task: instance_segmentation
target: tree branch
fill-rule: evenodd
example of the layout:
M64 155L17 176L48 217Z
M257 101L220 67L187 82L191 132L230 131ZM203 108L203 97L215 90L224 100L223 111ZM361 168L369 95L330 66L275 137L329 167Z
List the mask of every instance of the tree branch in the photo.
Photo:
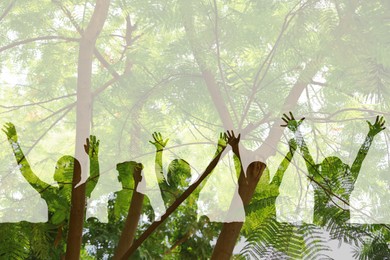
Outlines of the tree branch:
M217 58L218 67L221 80L222 80L223 87L226 93L228 101L236 120L238 120L238 117L231 99L227 86L221 63L220 47L220 43L218 29L219 31L218 22L219 19L218 14L218 10L217 1L215 0L213 1L214 5L214 9L215 23L214 30L216 46Z
M94 47L93 52L95 56L99 61L102 65L104 67L110 72L113 77L119 79L120 75L120 74L115 71L103 56L95 46ZM68 18L71 22L80 35L82 35L84 34L84 30L79 26L73 17L72 13L64 6L61 3L60 6L63 11Z
M71 97L76 95L76 93L72 93L74 94L63 95L65 96L58 97L43 101L37 102L26 104L20 105L16 105L10 106L0 105L1 108L10 109L17 109L19 108L32 106L39 105L52 102L53 101L59 100L65 98Z
M1 15L0 18L0 22L6 17L13 7L16 2L16 0L13 0L7 7Z
M280 115L281 114L286 111L290 111L294 108L298 101L302 93L307 86L311 81L320 68L322 60L322 58L318 58L318 60L315 59L309 62L308 63L298 79L292 88L289 94L286 98L282 106ZM280 127L281 122L276 121L269 131L269 135L263 143L254 153L262 157L263 161L266 161L267 158L275 154L273 147L275 146L280 139L283 133L284 129Z
M253 102L256 93L257 93L258 89L265 78L270 67L276 51L281 41L283 35L286 31L289 25L299 11L303 9L306 6L307 2L302 5L296 10L294 11L299 5L301 1L299 1L287 14L282 25L281 30L271 50L268 54L266 58L260 66L255 76L253 84L251 93L247 102L245 106L243 114L239 123L239 128L242 128L243 124L248 112L252 102ZM260 77L261 74L263 74L261 78Z
M75 38L62 36L41 36L39 37L31 38L15 42L0 48L0 53L4 51L12 48L17 46L29 43L38 41L51 40L64 40L69 42L71 41L75 42L79 42L80 39L79 38Z
M196 37L195 33L195 29L193 23L192 16L188 15L183 17L183 23L186 33L188 36L189 43L196 61L200 70L214 105L225 128L226 129L235 129L234 124L228 109L222 98L222 94L220 90L216 81L215 77L208 67L206 62L202 56L202 50L200 45ZM191 6L186 5L181 8L191 9ZM185 12L188 13L188 11Z
M192 236L193 232L193 230L191 230L187 232L182 238L175 242L173 246L170 249L165 252L164 251L164 255L166 255L170 254L173 250L186 241Z
M209 164L202 175L198 179L197 181L188 187L186 191L184 191L166 211L161 217L160 220L153 222L145 232L136 240L134 242L127 252L119 259L127 260L137 249L155 230L158 227L182 204L195 190L202 182L213 170L216 166L225 148L222 149L222 150Z
M88 156L84 150L85 139L89 137L92 114L92 95L91 91L92 81L92 69L93 55L95 48L96 41L102 29L107 17L110 1L108 0L96 0L94 11L86 29L82 35L80 42L78 64L76 122L76 136L75 157L80 163L80 169L75 167L73 175L73 186L71 200L71 206L66 254L66 259L79 259L82 239L82 232L84 220L86 189L85 181L88 175Z
M144 198L144 194L140 193L136 190L138 185L142 178L141 173L142 168L139 167L133 170L134 188L130 205L126 219L125 224L120 237L117 248L115 249L115 253L113 257L114 260L119 259L131 246L135 236L138 224L142 211L143 202Z

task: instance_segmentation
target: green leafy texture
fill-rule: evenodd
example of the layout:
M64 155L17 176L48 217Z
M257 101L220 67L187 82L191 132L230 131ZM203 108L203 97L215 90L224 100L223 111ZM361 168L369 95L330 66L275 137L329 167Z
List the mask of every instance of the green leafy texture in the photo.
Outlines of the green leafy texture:
M286 223L279 223L274 218L270 218L254 230L247 238L247 245L242 250L241 254L248 259L261 259L265 258L270 259L324 259L325 252L330 250L326 245L326 240L323 236L321 231L314 225L309 225L297 226Z
M21 224L6 223L2 223L0 226L1 233L0 240L0 257L3 259L15 260L19 260L26 259L29 254L29 242L28 235L25 229L24 230Z
M108 223L101 223L95 218L89 218L85 226L85 233L83 237L83 244L94 247L89 254L99 259L106 257L112 257L119 240L121 232L123 229L130 205L131 200L134 190L134 170L138 167L142 167L142 165L133 161L117 164L118 179L122 186L120 191L115 192L110 198L108 204Z
M133 157L146 153L148 137L152 131L165 131L171 136L178 136L184 146L193 140L182 134L183 129L191 128L196 133L220 133L222 124L202 78L188 35L183 27L184 17L194 22L194 36L199 44L196 48L215 77L217 85L221 90L219 98L227 107L232 116L233 124L243 130L249 123L258 122L269 113L268 120L248 134L248 147L255 149L265 141L276 118L280 118L280 110L299 76L311 83L306 89L310 99L298 101L296 108L303 115L321 120L325 117L342 125L348 120L354 120L353 125L361 124L360 119L371 116L372 111L389 111L388 92L390 63L389 4L387 0L359 1L310 1L295 13L294 18L281 34L281 28L287 15L299 1L272 1L216 0L216 7L212 1L173 1L111 0L110 13L96 47L114 70L120 73L129 70L119 80L94 97L92 130L108 137L105 157L100 160L113 169L117 161L129 160L129 146ZM70 39L51 39L26 43L1 51L1 71L10 70L15 81L1 82L2 115L12 121L23 123L26 130L23 134L27 141L23 144L43 154L40 160L43 164L51 155L54 162L61 156L59 149L68 145L68 139L58 144L59 136L72 131L76 113L63 111L75 101L75 92L78 49L78 43ZM92 11L93 1L38 1L18 0L0 23L1 48L22 40L52 35L76 39L80 37L72 22L84 29ZM265 223L269 215L275 215L274 202L279 194L270 187L259 184L265 191L257 190L254 199L248 209L248 216L242 234L246 238L256 226ZM178 213L173 225L164 226L157 236L142 247L142 254L149 258L162 256L162 249L155 246L163 241L172 245L186 234L170 236L170 230L183 230L193 219L183 222L184 216ZM366 163L384 171L379 174L383 179L369 178L367 185L378 188L364 194L388 194L388 164L385 156L364 159ZM316 136L325 139L320 150L325 154L337 144L352 144L359 136L354 127L342 130L338 136L346 137L339 142L320 127L315 129ZM338 210L332 208L321 213L337 239L350 241L357 231L350 226L337 223ZM211 234L196 237L191 247L193 257L200 251L210 251L210 243L216 236L218 229L207 223L196 228ZM97 89L113 78L111 73L96 60L94 64L93 89ZM375 230L362 228L368 238L364 247L377 243L370 234L386 237L380 242L389 243L384 226ZM131 15L133 25L138 25L132 36L141 36L126 47L126 15ZM154 217L149 204L146 208L139 232L144 231ZM383 138L373 145L386 156L388 148L386 132ZM313 60L317 74L314 80L302 73ZM112 185L104 181L95 188L103 194L111 192ZM0 1L1 14L13 0ZM63 218L65 210L58 205L57 223ZM107 180L114 181L116 174L106 174ZM366 249L367 257L380 252ZM53 171L45 167L46 181ZM9 161L1 157L1 165L9 166ZM65 14L61 7L68 8L71 18ZM388 209L388 198L380 202ZM344 112L343 108L354 109L351 113ZM332 183L337 186L340 180L333 179ZM196 203L188 201L188 207L193 207ZM273 48L272 59L266 59ZM138 140L139 146L129 145ZM219 55L217 49L217 35L219 44ZM192 158L182 158L190 163ZM57 144L54 150L50 143ZM105 238L111 240L108 232Z
M31 251L31 255L38 259L51 259L55 256L55 252L53 249L52 241L51 236L52 230L47 227L49 226L44 223L35 223L33 224L28 224L31 226L30 241Z

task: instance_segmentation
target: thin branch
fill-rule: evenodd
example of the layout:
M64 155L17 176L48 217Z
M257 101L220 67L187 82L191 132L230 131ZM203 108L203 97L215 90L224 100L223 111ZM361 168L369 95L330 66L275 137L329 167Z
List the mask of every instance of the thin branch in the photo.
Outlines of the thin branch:
M56 120L52 123L46 131L41 135L39 137L27 151L25 154L26 157L29 153L42 139L51 129L71 111L74 106L70 106L72 105L68 106L65 112ZM61 111L63 110L62 108Z
M210 126L210 125L216 127L222 127L222 125L219 125L212 122L207 121L199 117L197 117L195 116L183 109L181 109L182 112L190 117L191 117L203 123L205 123L205 125Z
M232 100L228 91L226 82L225 77L223 74L223 71L221 63L220 46L219 36L218 31L219 31L218 24L219 17L218 16L218 8L216 0L214 0L215 21L214 31L216 44L217 58L218 67L223 86L224 89L226 93L228 101L235 117L236 121L238 121L238 117L233 105Z
M70 108L74 108L72 107L76 106L76 102L72 102L74 103L71 103L63 107L52 114L48 116L40 121L41 123L47 120L57 114L61 112Z
M318 71L321 63L322 63L322 57L317 58L308 62L304 70L302 71L300 76L292 87L289 94L285 99L281 109L282 113L286 111L291 111L297 102L302 93L309 83L307 79L312 79ZM254 154L261 155L265 159L274 154L273 148L278 141L282 135L283 131L278 123L274 123L270 130L268 137L264 141L262 145L257 149Z
M39 105L52 102L53 101L59 100L65 98L71 97L77 95L74 93L72 94L70 94L58 97L43 101L31 103L20 105L16 105L10 106L0 105L1 108L10 109L17 109L19 108L32 106Z
M113 78L105 83L100 87L96 89L96 90L92 92L92 98L95 98L97 96L107 88L118 81L122 78L123 78L123 75L118 78Z
M318 120L325 121L329 122L331 118L332 118L341 113L352 111L356 111L369 113L372 115L390 115L390 113L371 109L357 108L344 108L346 109L341 109L335 112L328 115L328 117L324 118L314 118L311 120ZM350 118L348 119L343 119L340 121L349 121L357 119L357 118ZM320 112L316 112L319 114L326 114L328 113ZM333 120L331 121L338 122L339 122L339 120ZM305 117L309 119L311 118L307 117ZM362 119L360 118L358 118L358 119Z
M310 84L315 85L317 85L323 87L327 86L327 84L322 82L317 82L319 81L312 80L310 83Z
M84 31L78 24L75 20L71 12L64 6L59 2L57 2L60 6L61 10L63 11L80 35L83 35Z
M0 22L6 17L13 7L16 2L16 0L15 0L11 2L4 11L1 15L0 18Z
M96 96L109 86L120 79L121 75L114 70L111 66L106 60L96 47L94 47L94 54L95 56L99 61L111 74L116 80L111 80L105 84L100 88L97 91L97 92ZM72 14L66 7L60 4L61 10L63 11L80 35L83 35L84 31L77 23Z
M189 43L196 62L201 72L209 93L214 105L225 128L226 129L234 129L234 124L229 111L226 105L221 98L222 94L216 81L214 74L208 69L207 62L203 59L201 46L197 39L195 31L194 22L191 15L183 17L183 25L188 38ZM181 7L184 8L184 6Z
M189 186L186 191L183 192L180 196L166 211L161 217L159 221L154 221L142 235L136 240L134 242L127 252L120 258L124 260L129 258L136 250L155 230L158 227L182 204L195 190L202 182L213 170L216 166L225 148L222 149L222 150L209 164L202 175L198 179L195 183Z
M255 76L251 93L249 96L249 100L246 103L243 114L239 123L239 129L243 126L244 121L249 111L250 106L253 101L255 94L258 90L258 89L262 82L265 78L269 69L275 54L276 50L279 46L283 35L286 31L289 25L294 18L298 12L304 8L308 2L302 5L295 11L293 10L300 4L300 0L287 14L282 25L281 30L271 50L264 61L260 66ZM260 77L261 74L263 74L261 78Z
M240 81L241 81L248 87L250 87L250 83L245 80L230 64L225 60L221 58L221 59L228 68L238 77Z
M192 236L193 232L193 230L191 230L187 232L182 238L175 242L175 243L170 249L165 252L164 251L164 255L166 255L170 254L173 250L186 241Z
M15 42L0 48L0 52L10 49L17 46L29 43L38 41L51 40L64 40L68 42L72 42L71 41L75 42L79 42L79 38L75 38L62 36L43 36L39 37L31 38Z
M88 1L86 0L85 1L84 6L83 15L81 23L82 26L84 23L86 14L87 6ZM83 30L83 28L80 29Z
M95 56L103 66L105 68L109 71L112 76L118 80L120 79L120 74L115 71L109 63L103 56L95 46L94 48L94 54ZM72 24L81 36L82 35L84 34L84 30L78 25L74 18L72 14L65 6L61 5L60 6L61 8Z

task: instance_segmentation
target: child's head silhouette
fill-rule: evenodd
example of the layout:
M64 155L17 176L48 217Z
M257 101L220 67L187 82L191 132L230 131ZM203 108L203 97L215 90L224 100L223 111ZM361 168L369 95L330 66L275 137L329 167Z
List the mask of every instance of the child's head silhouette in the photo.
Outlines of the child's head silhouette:
M341 161L342 160L335 156L329 156L324 159L321 164L321 172L323 176L323 177L327 177L330 178L333 176L340 176L346 174L349 168L349 166Z
M182 159L174 159L170 164L168 168L167 181L169 185L175 187L179 188L186 187L191 177L191 168L188 162Z
M64 185L70 185L71 188L73 177L74 171L74 167L77 166L80 168L79 163L74 157L70 156L62 156L57 162L55 169L54 178L54 179L58 184L60 188L64 187Z
M127 161L122 163L118 163L116 168L119 174L118 177L118 181L122 183L122 188L126 188L133 187L134 185L134 179L133 175L136 174L135 176L136 178L140 178L140 174L137 174L136 170L140 171L139 172L143 169L143 165L134 161ZM137 180L140 181L140 180L141 179Z

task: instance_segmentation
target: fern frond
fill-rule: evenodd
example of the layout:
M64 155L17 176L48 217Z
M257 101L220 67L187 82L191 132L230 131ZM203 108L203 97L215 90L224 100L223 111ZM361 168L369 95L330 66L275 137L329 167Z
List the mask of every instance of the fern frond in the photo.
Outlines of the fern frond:
M252 232L252 234L246 238L248 243L240 253L244 256L251 259L323 259L328 257L323 253L330 250L326 245L326 241L324 236L322 236L320 229L313 225L305 225L299 226L287 223L283 223L277 222L275 218L270 218Z
M24 230L19 223L2 223L0 226L0 259L19 260L27 259L29 254L29 250L30 246L29 241L27 234Z

